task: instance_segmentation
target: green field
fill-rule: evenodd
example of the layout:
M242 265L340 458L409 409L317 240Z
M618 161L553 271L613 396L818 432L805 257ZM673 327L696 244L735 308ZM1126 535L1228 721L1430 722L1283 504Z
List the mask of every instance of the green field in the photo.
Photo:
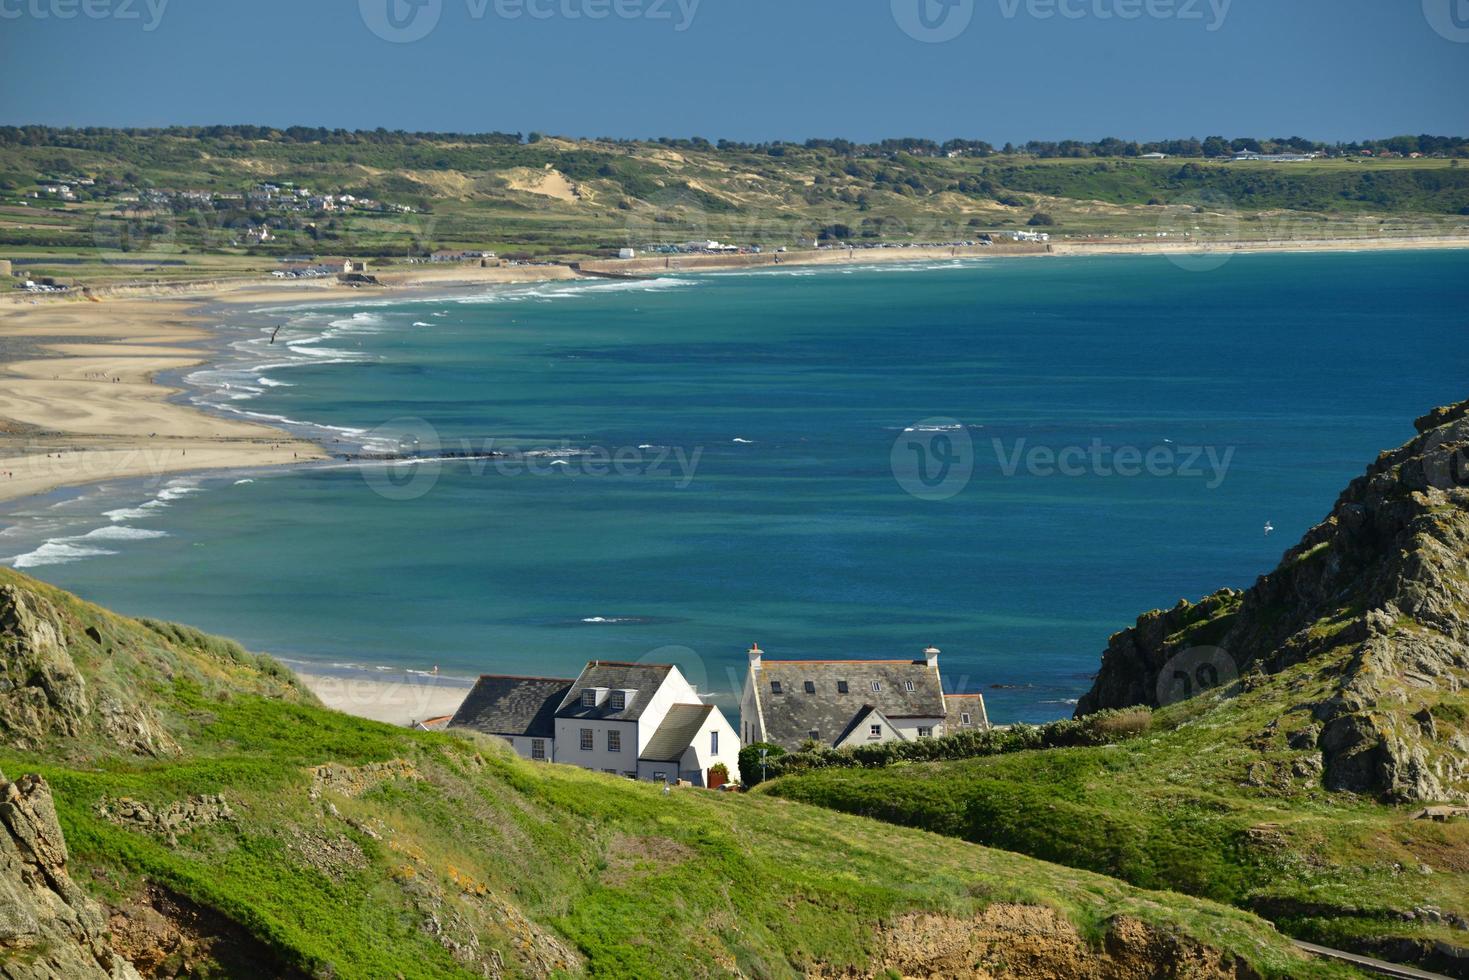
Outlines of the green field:
M473 247L526 258L610 257L621 247L710 239L741 245L801 247L821 238L871 242L956 241L1026 226L1038 212L1049 216L1054 238L1181 238L1191 241L1442 236L1469 232L1469 163L1458 158L1342 158L1297 163L1223 162L1217 159L1045 158L1017 154L949 157L789 144L761 148L542 138L536 142L450 136L376 140L373 133L323 140L49 130L44 138L0 142L0 255L17 257L128 258L141 254L184 260L190 273L208 274L214 259L241 273L262 270L291 254L342 254L384 262L444 249ZM351 194L414 209L411 213L272 211L238 197L263 182L309 187L315 194ZM85 282L178 277L180 270L101 263L84 267L26 266L27 270ZM223 201L174 200L151 206L138 195L161 190L235 195ZM66 203L43 192L39 180L93 180ZM244 228L270 224L275 238L264 244L238 244Z

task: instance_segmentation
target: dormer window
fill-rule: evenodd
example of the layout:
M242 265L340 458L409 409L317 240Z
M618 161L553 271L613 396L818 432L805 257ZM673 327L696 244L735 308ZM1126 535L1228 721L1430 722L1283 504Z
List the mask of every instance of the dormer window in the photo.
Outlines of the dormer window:
M597 700L597 692L593 689L585 689L581 695L581 706L585 708L591 708L596 706Z
M849 683L845 680L839 680L837 683L837 687L838 693L845 694L849 693Z
M622 691L613 691L610 695L610 708L614 711L623 711L626 707L626 692Z
M803 685L805 693L810 694L814 694L816 689L814 682L807 680Z
M782 686L780 681L776 680L770 681L771 687L771 692L774 694L782 694Z

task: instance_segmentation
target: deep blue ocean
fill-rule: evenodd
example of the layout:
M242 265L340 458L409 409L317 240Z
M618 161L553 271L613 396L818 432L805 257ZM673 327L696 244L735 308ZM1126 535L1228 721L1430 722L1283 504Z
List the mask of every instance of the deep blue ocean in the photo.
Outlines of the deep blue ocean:
M32 573L123 612L184 621L289 659L446 672L572 673L589 658L678 662L700 688L728 696L738 688L751 642L780 657L904 657L936 644L950 690L983 690L995 721L1044 720L1069 714L1110 635L1146 610L1251 582L1330 509L1337 493L1381 451L1409 439L1416 415L1469 394L1469 252L1238 255L1220 268L1194 272L1159 257L1058 258L686 275L655 281L516 285L406 301L365 293L360 302L236 313L220 323L220 365L191 375L194 396L219 410L285 420L336 449L404 450L424 458L413 464L342 465L119 484L27 503L0 541L0 554ZM496 459L433 461L444 452L510 452Z

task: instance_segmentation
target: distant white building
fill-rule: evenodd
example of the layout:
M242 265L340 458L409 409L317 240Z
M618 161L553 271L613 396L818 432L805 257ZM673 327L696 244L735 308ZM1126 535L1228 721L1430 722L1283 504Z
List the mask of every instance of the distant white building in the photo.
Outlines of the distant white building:
M1168 155L1160 152L1153 152L1140 155L1140 159L1159 160L1167 159Z
M683 780L698 786L710 786L710 769L721 762L727 768L731 782L738 779L739 738L717 706L704 703L676 666L591 661L576 679L483 675L448 725L504 737L524 759L565 763L624 777L668 783Z
M636 257L636 249L628 247L619 248L618 257L620 259L632 259Z
M1011 232L1011 238L1015 241L1038 242L1047 242L1051 239L1049 233L1020 230Z

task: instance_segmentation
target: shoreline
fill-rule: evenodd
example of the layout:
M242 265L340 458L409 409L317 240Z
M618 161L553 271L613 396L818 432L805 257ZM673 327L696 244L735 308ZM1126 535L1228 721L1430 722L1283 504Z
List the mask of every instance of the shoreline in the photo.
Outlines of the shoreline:
M554 281L585 281L739 269L771 269L784 266L869 265L917 261L1077 256L1337 252L1469 249L1469 238L1380 238L1239 242L1211 245L1143 240L998 243L992 246L938 246L828 249L746 255L681 255L529 266L417 268L384 272L381 287L354 287L325 279L293 283L239 279L172 286L121 286L102 289L89 296L21 297L0 304L0 453L0 504L8 518L17 505L52 493L107 482L326 462L334 459L325 445L271 422L236 419L186 400L185 372L210 363L217 334L209 322L249 307L279 307L382 297L426 298L485 286Z

